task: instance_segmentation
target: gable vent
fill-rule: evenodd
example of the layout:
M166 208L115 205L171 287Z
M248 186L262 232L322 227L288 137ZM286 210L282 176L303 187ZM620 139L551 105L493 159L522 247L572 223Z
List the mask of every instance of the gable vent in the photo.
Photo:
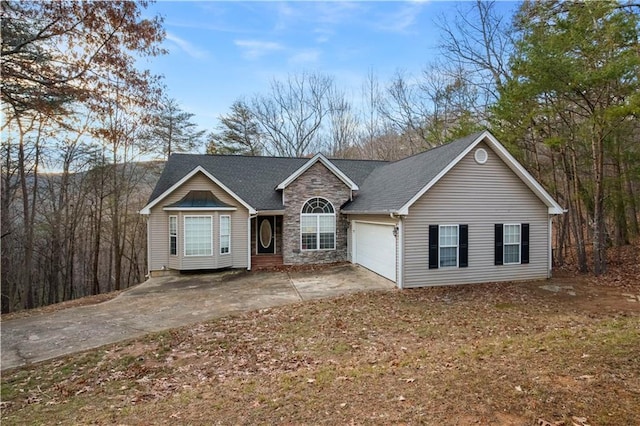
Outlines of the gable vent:
M486 150L483 148L478 148L475 152L474 157L475 161L479 164L485 164L488 158L488 154Z

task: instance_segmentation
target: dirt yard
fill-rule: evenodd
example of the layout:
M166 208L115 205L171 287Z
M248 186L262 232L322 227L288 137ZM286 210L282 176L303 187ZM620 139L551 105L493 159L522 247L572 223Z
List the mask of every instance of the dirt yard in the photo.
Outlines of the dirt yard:
M637 265L615 267L605 279L581 278L568 275L541 282L490 284L359 294L254 312L161 333L42 364L4 372L2 379L2 425L43 424L359 424L502 425L640 425L640 288Z

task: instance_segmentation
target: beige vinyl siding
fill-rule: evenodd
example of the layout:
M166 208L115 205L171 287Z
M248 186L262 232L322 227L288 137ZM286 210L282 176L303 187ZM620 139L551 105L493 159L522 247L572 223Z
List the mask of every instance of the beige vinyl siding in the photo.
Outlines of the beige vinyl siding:
M148 227L150 248L149 253L149 267L151 271L162 269L163 264L172 269L184 270L221 268L225 267L244 268L248 267L247 225L249 214L247 209L203 174L198 173L152 208L149 216ZM184 256L184 216L192 215L213 215L213 256ZM162 207L181 200L190 190L211 190L220 201L238 208L234 211L164 211ZM219 219L220 215L229 215L231 219L231 253L223 255L219 254ZM169 256L168 217L175 214L178 218L178 256Z
M165 214L160 210L160 214L156 213L152 210L147 222L149 262L149 270L152 271L170 267L169 260L168 216L170 215ZM177 256L170 256L174 258Z
M489 154L486 164L477 164L474 159L475 148L409 209L409 214L404 220L404 287L428 286L465 283L541 279L548 277L548 209L484 142L475 149L483 147ZM430 224L443 225L468 224L468 267L428 269L428 228ZM494 226L498 224L530 223L530 264L494 265Z

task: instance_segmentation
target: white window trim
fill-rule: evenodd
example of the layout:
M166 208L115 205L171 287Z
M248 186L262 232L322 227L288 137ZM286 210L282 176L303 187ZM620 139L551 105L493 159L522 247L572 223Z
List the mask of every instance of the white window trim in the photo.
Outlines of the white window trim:
M214 240L213 236L214 234L213 219L213 215L185 215L183 219L183 223L184 239L183 237L184 248L183 252L185 257L208 257L213 256L214 248ZM186 226L188 218L202 218L200 217L209 218L211 225L211 249L209 254L205 254L187 255L187 239Z
M503 226L503 265L517 265L521 264L522 254L522 234L521 223L504 223ZM506 230L507 226L518 226L518 232L519 240L517 244L518 248L518 262L506 262L506 253L505 246L513 246L517 245L513 243L506 244Z
M459 233L459 224L445 224L439 225L438 234L438 269L447 269L451 268L451 269L459 267L459 249L460 243L459 238L460 240ZM456 247L456 265L442 266L440 262L440 255L442 247L447 248ZM441 245L440 240L442 233L442 227L455 227L456 229L457 241L457 245Z
M170 256L177 256L178 254L178 218L176 215L173 215L169 216L169 252ZM171 253L171 243L172 237L175 237L176 243L176 251L175 253ZM171 234L171 222L173 218L175 221L175 234Z
M229 215L220 215L219 220L219 252L221 256L226 256L231 254L231 216ZM223 247L222 242L223 233L222 235L222 219L227 217L228 221L228 233L227 235L229 240L228 241L228 251L224 253L222 251Z
M300 250L305 252L320 251L336 251L337 226L337 219L336 210L333 204L327 199L323 197L311 197L302 204L300 216L300 235L299 242ZM317 248L313 249L302 249L302 217L316 217L316 238ZM320 249L320 217L334 217L333 242L333 247ZM331 207L334 213L301 213L307 203L314 199L321 199L326 201Z

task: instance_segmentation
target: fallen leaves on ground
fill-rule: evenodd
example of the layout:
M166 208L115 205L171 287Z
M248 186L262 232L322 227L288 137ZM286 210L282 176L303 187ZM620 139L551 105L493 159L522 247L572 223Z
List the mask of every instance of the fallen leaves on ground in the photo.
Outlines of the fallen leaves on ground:
M48 362L2 373L2 424L34 424L43 423L212 424L299 423L314 424L413 423L436 424L529 424L562 425L640 424L640 361L640 303L630 303L622 296L620 286L565 277L551 283L571 287L575 295L540 289L547 282L507 283L431 288L379 293L364 293L257 311L159 333ZM625 293L640 294L640 284L635 279L624 284Z

